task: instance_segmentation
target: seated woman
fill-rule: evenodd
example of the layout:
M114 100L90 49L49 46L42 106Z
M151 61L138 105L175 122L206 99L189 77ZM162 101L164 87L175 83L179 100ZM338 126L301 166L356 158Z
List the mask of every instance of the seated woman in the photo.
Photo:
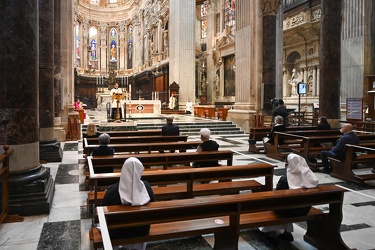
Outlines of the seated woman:
M89 123L86 130L86 133L83 133L83 138L97 138L99 137L101 133L97 131L96 125L93 123ZM83 148L85 148L85 140L83 140Z
M278 115L274 117L274 125L272 129L270 134L267 134L267 137L264 137L263 140L263 144L268 143L274 144L274 132L284 132L286 131L286 127L284 124L284 119L282 116ZM279 145L284 143L284 142L283 138L280 138L278 142ZM266 154L267 152L267 148L264 144L264 150Z
M318 121L318 124L316 129L319 130L331 130L331 126L328 122L326 117L325 116L321 116Z
M283 125L284 119L283 117L278 115L278 116L275 117L274 120L275 125L273 127L270 134L266 135L268 136L264 138L263 139L264 142L273 143L274 141L274 132L282 132L286 131L286 128L284 124ZM279 144L283 144L283 140L282 137L279 141Z
M319 186L319 181L315 174L311 171L304 158L296 154L292 153L287 156L286 162L286 175L282 176L278 182L275 190L297 189L300 188L313 188ZM288 224L278 225L274 226L270 226L262 228L262 232L266 233L269 237L277 237L280 232L278 231L285 231L278 236L288 241L293 241L293 235L290 233L293 232L293 223ZM298 215L303 216L307 214L310 211L311 207L304 207L300 208L274 211L284 216L294 216Z
M205 151L218 151L219 147L219 144L215 141L210 139L211 131L207 128L202 128L200 131L200 135L201 139L203 142L198 146L196 151L198 152ZM212 161L200 162L194 162L192 166L195 167L199 168L200 167L207 167L220 166L218 161L216 160Z
M100 205L103 206L116 205L139 206L155 201L153 190L148 182L140 180L144 168L141 162L137 158L131 157L124 162L121 172L119 183L109 186L105 195ZM130 238L147 235L149 232L150 226L138 226L140 227L135 227L120 229L109 230L111 238ZM138 243L129 245L121 246L124 248L142 250L146 248L146 243Z

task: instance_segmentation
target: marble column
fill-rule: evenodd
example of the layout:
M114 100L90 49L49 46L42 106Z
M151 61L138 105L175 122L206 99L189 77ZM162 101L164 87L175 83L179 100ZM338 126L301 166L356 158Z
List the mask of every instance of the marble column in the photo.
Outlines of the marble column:
M1 80L0 89L0 115L1 119L0 128L0 148L6 143L14 151L10 159L10 195L9 214L17 213L21 215L48 213L53 196L53 182L50 177L49 168L42 167L39 163L39 67L39 41L38 0L26 0L21 4L16 4L11 0L2 0L0 4L1 17L0 24L0 38L2 42L0 61ZM38 194L40 199L35 198Z
M319 113L331 119L340 119L340 85L341 67L340 63L341 59L340 53L341 47L341 0L321 0L322 12L321 19L320 42L320 79L319 102Z
M61 59L61 40L60 31L61 23L60 21L61 17L61 13L60 0L54 0L54 29L53 33L54 39L54 51L53 49L54 55L54 67L55 65L54 72L54 107L55 117L60 117L61 115L62 106L61 97L62 93L61 92ZM81 67L85 61L81 54ZM81 48L83 48L82 45Z
M54 139L54 66L54 36L50 34L54 34L54 2L49 0L39 0L39 109L40 117L39 115L40 129L40 140Z
M98 69L100 69L101 72L105 72L109 71L109 59L107 43L107 34L108 30L107 27L107 23L101 23L100 26L100 32L97 33L101 35L98 36L98 41L100 41L100 51L98 61L99 62Z
M272 114L273 106L271 100L276 97L276 41L277 43L276 34L276 20L277 12L279 8L280 4L280 0L262 0L261 3L261 7L263 14L263 39L262 43L263 49L263 72L262 72L264 88L263 100L264 104L264 112L267 114Z
M189 98L193 101L195 98L195 74L195 51L194 32L196 19L195 15L196 8L195 10L196 4L195 0L187 0L183 1L177 0L170 0L170 6L169 37L169 84L176 82L180 87L180 93L179 102L184 102Z

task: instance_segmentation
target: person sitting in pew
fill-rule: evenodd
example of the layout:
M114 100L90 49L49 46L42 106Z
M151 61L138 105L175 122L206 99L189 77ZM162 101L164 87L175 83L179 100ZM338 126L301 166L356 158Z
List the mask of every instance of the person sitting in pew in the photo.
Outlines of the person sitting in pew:
M263 139L263 143L269 143L273 144L274 142L274 132L284 132L286 131L286 127L284 124L284 120L282 116L278 115L279 116L275 116L274 121L274 125L269 135L268 133L266 138L265 136ZM284 144L284 142L283 138L279 138L279 145ZM266 154L266 146L264 146L265 152Z
M325 116L321 116L318 121L318 124L316 129L319 130L331 130L331 126L328 122L326 117Z
M86 133L84 134L83 135L84 138L97 138L99 137L101 133L97 131L96 125L93 123L89 123L86 130Z
M100 145L99 147L93 149L92 156L103 156L114 155L115 151L112 147L108 147L108 145L110 141L110 137L108 134L104 133L98 137L98 138Z
M202 128L200 131L200 136L203 143L198 146L196 151L198 152L205 151L218 151L219 147L219 145L216 141L212 140L210 140L210 136L211 132L208 128ZM208 167L219 166L219 164L217 160L215 161L199 162L195 162L193 163L193 167Z
M328 160L328 157L332 157L340 160L345 158L345 154L344 150L346 144L351 144L355 145L359 144L360 140L358 136L353 132L353 125L349 123L347 123L341 126L340 132L344 134L343 135L339 140L338 138L336 145L330 150L325 150L321 151L321 157L323 169L322 172L329 174L330 174L331 170L330 168L330 164Z
M114 155L115 151L112 147L108 147L108 145L110 141L110 137L108 134L104 133L98 137L98 138L100 145L99 147L93 149L91 156L112 156ZM109 173L114 171L114 168L112 167L106 167L108 168L104 168L101 170L99 169L95 170L95 173Z
M124 163L121 172L119 183L109 186L100 205L103 206L117 205L136 206L141 206L155 201L154 193L149 183L140 179L144 168L143 164L136 157L129 157ZM148 235L151 226L140 226L136 227L109 230L110 237L114 239L119 238L132 238L134 237ZM146 242L142 243L137 243L121 247L124 249L131 249L142 250L146 249Z
M286 175L283 175L279 180L276 186L276 190L296 189L301 188L316 188L319 184L319 180L315 175L310 169L305 159L297 154L292 153L287 156L285 165L286 169ZM294 239L292 234L293 230L293 226L292 222L287 224L264 227L260 230L263 232L270 238L280 237L288 241L293 241ZM311 207L303 207L294 209L280 210L274 211L277 213L284 216L304 216L310 211Z
M172 116L168 116L166 119L166 124L162 126L162 130L161 135L164 136L176 136L180 135L179 127L177 124L173 124L174 117ZM173 153L176 151L174 150L170 150L171 153ZM160 153L164 153L163 149L162 151L161 149Z

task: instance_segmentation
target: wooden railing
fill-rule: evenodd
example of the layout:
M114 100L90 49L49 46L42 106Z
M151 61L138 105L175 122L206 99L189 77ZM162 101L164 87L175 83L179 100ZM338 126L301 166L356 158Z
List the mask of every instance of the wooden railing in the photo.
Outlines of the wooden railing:
M4 222L18 222L23 221L23 218L18 216L19 215L8 215L9 203L9 156L12 154L13 150L9 149L5 146L3 148L5 152L1 155L0 156L0 176L2 180L2 208L0 216L0 224Z

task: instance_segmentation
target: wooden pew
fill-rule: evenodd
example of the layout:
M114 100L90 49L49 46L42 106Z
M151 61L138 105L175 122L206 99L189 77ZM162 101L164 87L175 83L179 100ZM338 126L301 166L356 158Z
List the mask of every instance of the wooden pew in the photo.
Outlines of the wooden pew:
M369 180L375 180L375 175L374 168L372 172L356 173L353 170L356 164L361 163L366 163L370 162L373 164L375 161L375 143L364 143L360 145L351 145L349 144L345 145L345 156L344 160L339 160L332 157L328 157L332 168L331 175L332 176L343 180L352 182L362 184ZM357 154L360 152L362 154ZM356 157L353 156L356 155Z
M130 206L115 206L97 207L98 217L101 229L101 234L97 228L92 228L91 235L95 249L105 246L105 249L111 249L112 246L123 245L140 242L148 242L213 233L215 237L214 249L238 249L238 242L240 230L244 229L304 221L307 221L307 229L304 240L318 249L349 249L342 239L340 233L340 227L343 215L342 210L343 198L345 190L336 186L322 186L311 189L280 190L223 196L213 196L202 199L191 199L151 202L146 205L134 207ZM121 228L144 225L151 225L149 235L126 239L110 239L108 229ZM286 217L274 212L276 210L297 208L318 205L329 205L329 212L325 212L313 207L307 215Z
M308 130L304 131L280 132L274 132L274 143L266 143L265 145L267 149L267 156L276 159L283 161L288 154L292 152L292 148L299 148L303 147L304 141L308 138L312 139L313 138L317 139L313 142L335 142L343 135L337 130ZM281 138L283 138L285 143L281 145L278 145Z
M310 156L320 156L320 152L324 150L329 150L332 148L329 146L314 146L317 144L323 143L330 142L334 145L339 138L342 137L342 134L333 135L323 135L318 133L307 136L303 136L292 134L277 132L274 134L280 134L276 137L281 137L285 139L289 138L300 139L301 141L301 147L295 147L291 148L291 152L298 154L302 156L306 161L310 168L314 171L318 171L321 165L310 161ZM359 138L362 143L370 142L375 140L375 134L367 134L357 133ZM284 152L278 155L281 160L285 160L286 155L290 153L289 151ZM325 131L324 129L320 131ZM324 134L327 132L322 132ZM275 148L273 146L273 151Z
M217 118L220 119L224 120L225 121L227 117L229 108L217 108Z
M136 136L116 137L111 137L110 142L112 144L134 143L143 143L162 142L168 142L187 141L188 137L187 135L171 136L164 136L158 135L160 136ZM98 138L84 138L85 142L85 145L97 145L98 143Z
M263 142L259 145L259 143L257 146L257 141L262 141L262 139L268 135L266 134L270 134L272 127L260 127L256 128L250 128L249 141L248 139L249 145L249 151L255 153L259 154L264 149ZM311 130L316 130L316 126L288 126L286 132L300 131Z
M274 166L266 163L259 163L253 164L237 166L227 166L211 167L169 170L156 170L144 171L142 175L142 180L148 181L153 186L157 185L178 184L171 186L165 186L157 188L153 188L156 200L165 199L175 199L190 198L198 196L219 194L220 195L237 193L244 190L261 191L268 191L273 189L273 176ZM95 189L88 193L88 204L99 205L105 195L105 191L99 191L99 182L104 180L107 185L117 183L119 180L121 173L93 174L90 168L90 183ZM200 184L201 180L205 182L215 180L229 180L237 179L237 181L229 182L217 182L204 184ZM265 177L264 185L258 182L247 178Z
M144 152L151 153L152 151L169 150L179 150L179 152L185 152L189 149L196 149L203 141L190 141L182 142L164 142L142 143L119 144L110 144L107 146L114 148L116 154L121 154L135 152L139 153L140 152ZM100 145L89 145L85 147L84 152L87 155L91 155L93 149Z
M154 130L146 130L128 131L97 131L100 133L106 133L111 137L116 137L135 136L159 136L161 135L161 131L160 129L156 129ZM86 133L82 133L82 139L87 138L87 134ZM83 147L84 149L86 145L87 145L83 139ZM98 142L98 139L97 140Z
M100 168L105 168L110 166L116 168L121 169L125 160L131 157L136 157L141 161L145 168L149 168L152 166L162 166L165 171L168 167L181 164L183 165L187 162L203 162L217 160L223 160L227 161L227 166L233 165L233 152L229 150L222 150L218 151L207 151L197 152L175 153L162 153L140 154L114 155L116 156L88 156L87 159L89 168L93 168L95 174L95 169Z

